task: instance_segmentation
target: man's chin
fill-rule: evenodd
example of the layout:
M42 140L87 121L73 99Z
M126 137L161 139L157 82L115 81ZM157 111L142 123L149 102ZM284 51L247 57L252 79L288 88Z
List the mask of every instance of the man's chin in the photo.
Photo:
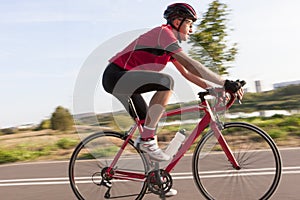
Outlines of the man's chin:
M182 37L182 41L187 41L188 37L184 37L183 39Z

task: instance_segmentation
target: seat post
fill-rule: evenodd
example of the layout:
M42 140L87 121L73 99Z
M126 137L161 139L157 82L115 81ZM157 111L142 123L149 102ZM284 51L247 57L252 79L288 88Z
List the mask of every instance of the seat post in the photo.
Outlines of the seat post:
M128 103L129 107L129 111L132 115L134 118L134 120L138 120L139 121L140 120L137 113L133 102L131 98L129 96Z

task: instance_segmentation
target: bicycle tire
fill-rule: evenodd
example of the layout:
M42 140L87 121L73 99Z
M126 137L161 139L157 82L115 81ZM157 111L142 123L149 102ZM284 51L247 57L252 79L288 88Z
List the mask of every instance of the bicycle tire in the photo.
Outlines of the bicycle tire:
M193 158L193 174L195 183L202 194L208 199L252 199L269 199L275 192L279 184L281 177L282 166L281 157L276 145L270 136L266 132L255 126L247 123L239 122L233 123L225 123L222 133L242 169L238 170L234 169L221 148L211 129L199 142L195 150Z
M87 137L78 144L71 157L69 165L69 179L71 187L74 193L79 200L94 200L114 198L131 199L142 199L147 189L146 181L135 181L115 179L109 180L111 187L109 190L107 186L101 185L100 184L103 179L101 175L103 168L108 167L119 150L125 139L124 135L116 132L105 131L103 132L95 133ZM134 142L130 140L115 166L116 169L121 170L140 173L145 175L147 171L147 164L144 155L134 146Z

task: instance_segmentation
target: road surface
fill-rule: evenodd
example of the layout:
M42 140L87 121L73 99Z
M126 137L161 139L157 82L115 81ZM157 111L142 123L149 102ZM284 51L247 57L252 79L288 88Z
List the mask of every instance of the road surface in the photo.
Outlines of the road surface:
M77 200L70 187L67 174L68 172L68 161L60 161L58 162L46 162L24 163L0 165L0 199L9 200ZM299 188L300 182L300 148L292 148L290 149L282 149L280 150L283 162L283 173L281 182L278 189L272 198L274 200L291 199L300 199L300 192ZM196 187L192 177L191 155L187 155L181 160L172 173L172 177L174 181L174 186L172 186L178 190L178 195L169 199L175 200L190 199L204 199ZM152 195L146 195L144 199L153 199Z

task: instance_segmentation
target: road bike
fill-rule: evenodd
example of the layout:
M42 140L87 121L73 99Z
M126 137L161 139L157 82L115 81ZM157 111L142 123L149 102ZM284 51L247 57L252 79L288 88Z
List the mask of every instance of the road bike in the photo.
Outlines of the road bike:
M135 123L125 134L113 131L103 131L90 135L81 141L75 149L71 157L69 165L69 178L71 187L77 198L81 200L116 199L141 199L145 196L156 194L150 199L157 198L165 199L168 191L172 188L173 180L170 173L191 146L195 146L192 159L192 167L194 182L203 196L208 199L269 199L275 192L280 182L282 167L281 157L276 145L270 136L264 131L258 127L244 122L222 122L220 115L222 111L227 110L233 105L237 98L234 93L218 88L214 88L199 93L200 102L194 106L187 106L165 112L164 117L169 117L194 112L200 112L205 113L194 129L184 141L178 151L165 166L158 162L153 161L149 156L134 145L135 134L143 131L143 121L135 115ZM207 97L214 97L215 105L211 106ZM130 109L135 113L135 109L130 99L129 101ZM208 131L200 139L200 135L207 127Z

